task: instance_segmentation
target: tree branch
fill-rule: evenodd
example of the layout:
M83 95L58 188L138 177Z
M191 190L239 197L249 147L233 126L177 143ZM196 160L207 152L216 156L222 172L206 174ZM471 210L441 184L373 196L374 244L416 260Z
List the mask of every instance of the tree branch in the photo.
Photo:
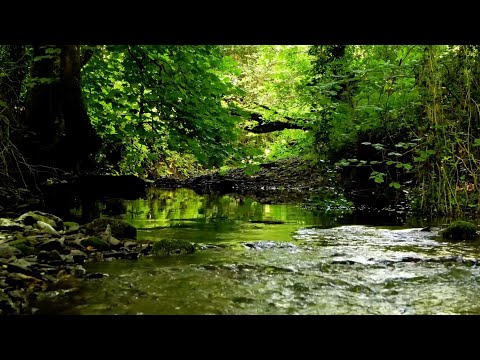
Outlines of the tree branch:
M250 128L244 128L244 130L254 133L260 134L261 133L268 133L276 131L280 131L286 129L290 129L309 130L309 128L305 126L295 125L297 124L288 123L280 121L272 121L274 122L262 123L260 124Z
M94 53L94 49L90 48L88 48L84 50L81 55L81 68L83 68L88 62L92 57Z

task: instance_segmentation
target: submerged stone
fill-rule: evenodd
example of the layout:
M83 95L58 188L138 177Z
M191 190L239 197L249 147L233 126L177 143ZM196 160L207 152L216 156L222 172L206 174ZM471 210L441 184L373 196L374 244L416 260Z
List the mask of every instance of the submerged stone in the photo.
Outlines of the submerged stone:
M106 277L110 276L108 274L98 273L91 273L86 275L87 279L96 279Z
M152 253L159 255L165 255L186 254L192 254L195 250L195 246L194 244L184 240L168 240L164 239L154 243L152 249Z
M443 238L454 240L474 240L478 238L477 228L475 224L465 221L453 221L442 233Z
M287 242L269 241L259 241L255 242L251 242L243 243L243 245L247 247L255 250L259 250L276 248L287 249L296 250L297 246L293 244Z

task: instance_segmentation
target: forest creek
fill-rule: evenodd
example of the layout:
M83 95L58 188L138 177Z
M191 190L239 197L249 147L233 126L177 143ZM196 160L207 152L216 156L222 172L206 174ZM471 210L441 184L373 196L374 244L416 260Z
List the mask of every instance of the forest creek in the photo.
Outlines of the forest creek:
M205 45L0 45L0 315L62 314L66 315L219 314L480 314L476 299L480 293L479 169L480 147L480 47L463 45Z

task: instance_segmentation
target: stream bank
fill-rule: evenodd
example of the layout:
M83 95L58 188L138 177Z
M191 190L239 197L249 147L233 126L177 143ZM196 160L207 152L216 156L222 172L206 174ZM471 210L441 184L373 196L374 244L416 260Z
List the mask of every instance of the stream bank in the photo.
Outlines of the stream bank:
M72 222L65 222L57 216L39 211L26 212L16 219L0 218L0 314L32 314L39 310L30 305L42 294L47 293L63 294L73 291L81 285L79 281L106 276L101 273L87 272L83 266L87 262L117 259L134 260L149 253L153 247L150 241L136 241L136 227L122 221L105 218L99 218L89 223L82 225Z

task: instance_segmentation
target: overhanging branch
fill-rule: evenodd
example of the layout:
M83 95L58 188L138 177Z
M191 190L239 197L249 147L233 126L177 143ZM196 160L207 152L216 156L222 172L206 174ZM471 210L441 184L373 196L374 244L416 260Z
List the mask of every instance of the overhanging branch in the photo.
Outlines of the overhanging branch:
M309 128L307 127L285 122L279 121L272 121L274 122L262 123L260 124L250 128L244 128L244 130L254 133L260 134L261 133L268 133L276 131L279 131L287 129L291 129L308 130Z

